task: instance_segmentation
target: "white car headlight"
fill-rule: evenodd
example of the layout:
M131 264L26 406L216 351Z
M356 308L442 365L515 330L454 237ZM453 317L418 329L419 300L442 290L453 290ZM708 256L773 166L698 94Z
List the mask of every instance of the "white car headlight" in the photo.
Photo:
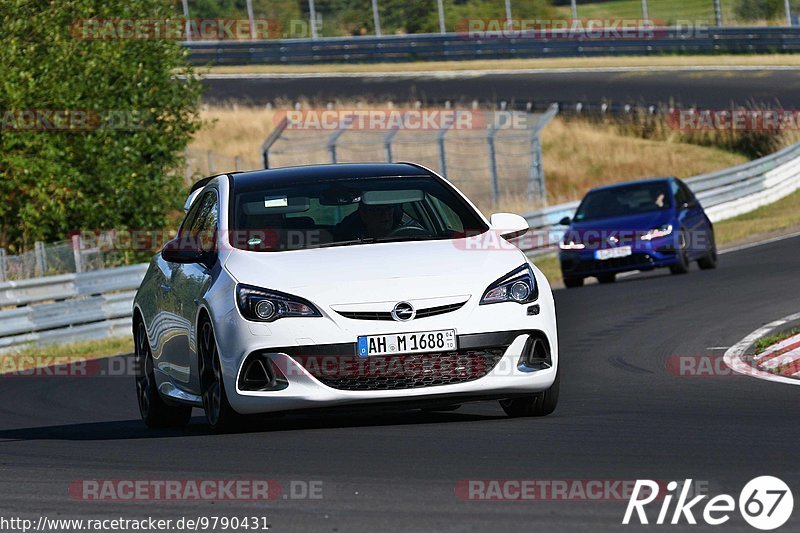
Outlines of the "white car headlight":
M577 243L571 240L568 242L560 242L559 245L560 249L565 250L580 250L585 248L585 244L581 243Z
M244 285L238 285L236 289L238 306L242 314L246 319L254 321L271 322L284 317L321 317L321 313L309 302L299 297L275 291Z
M653 239L662 237L667 236L671 234L673 230L672 224L665 224L657 228L653 229L646 232L639 237L643 240L648 241Z
M529 265L525 264L491 284L485 292L480 302L481 305L504 302L528 303L534 301L538 298L538 288L536 284L535 277Z

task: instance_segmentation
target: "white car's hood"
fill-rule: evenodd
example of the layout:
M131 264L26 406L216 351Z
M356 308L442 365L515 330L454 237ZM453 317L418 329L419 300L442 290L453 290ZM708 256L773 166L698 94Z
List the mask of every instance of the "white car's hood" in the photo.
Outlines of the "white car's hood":
M524 256L519 250L509 247L501 249L466 249L466 239L369 244L280 252L251 252L240 250L231 251L224 266L238 282L290 293L323 305L443 298L474 295L478 291L482 292L490 283L524 263Z

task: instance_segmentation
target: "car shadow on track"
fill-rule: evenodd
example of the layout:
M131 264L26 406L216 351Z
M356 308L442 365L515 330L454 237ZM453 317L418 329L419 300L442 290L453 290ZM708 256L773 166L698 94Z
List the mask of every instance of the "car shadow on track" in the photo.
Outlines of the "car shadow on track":
M506 419L505 415L441 412L404 411L402 412L381 412L346 415L289 414L279 417L259 418L248 421L230 433L253 433L384 426L438 424ZM46 440L66 440L73 441L120 440L204 436L212 435L203 418L195 416L189 425L181 428L163 429L147 429L141 420L132 420L83 423L0 430L0 447L4 442Z

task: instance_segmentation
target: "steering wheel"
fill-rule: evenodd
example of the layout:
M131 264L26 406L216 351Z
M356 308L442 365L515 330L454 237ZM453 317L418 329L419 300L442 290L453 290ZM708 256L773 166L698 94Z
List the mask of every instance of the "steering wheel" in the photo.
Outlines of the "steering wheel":
M401 226L394 229L387 234L386 237L390 238L408 236L410 237L415 236L431 236L430 232L423 228L418 226Z

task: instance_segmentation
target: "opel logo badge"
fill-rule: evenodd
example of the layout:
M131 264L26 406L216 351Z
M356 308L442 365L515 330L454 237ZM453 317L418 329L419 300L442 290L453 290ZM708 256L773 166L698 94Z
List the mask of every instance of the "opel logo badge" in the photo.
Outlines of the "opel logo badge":
M391 315L394 320L403 322L412 320L416 315L416 310L410 303L406 302L400 302L396 304L391 312Z

